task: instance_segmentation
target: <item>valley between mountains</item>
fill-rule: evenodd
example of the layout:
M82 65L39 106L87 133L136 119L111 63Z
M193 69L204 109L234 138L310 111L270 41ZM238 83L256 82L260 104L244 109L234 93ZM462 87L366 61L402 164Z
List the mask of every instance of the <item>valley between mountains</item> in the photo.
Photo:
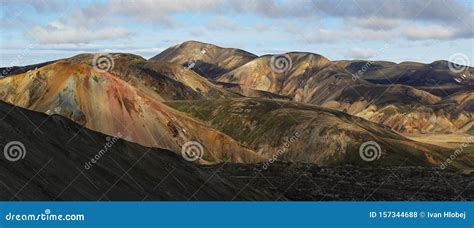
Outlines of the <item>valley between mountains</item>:
M10 142L20 142L24 158L1 159L0 181L8 188L0 193L1 200L470 200L474 199L474 82L474 67L460 66L462 70L453 70L450 62L442 60L427 64L411 62L396 63L381 61L333 61L314 53L298 52L258 56L246 51L193 41L189 41L169 48L147 60L140 56L126 53L88 53L34 65L1 68L0 89L0 142L5 149L5 157ZM38 171L41 178L28 181Z

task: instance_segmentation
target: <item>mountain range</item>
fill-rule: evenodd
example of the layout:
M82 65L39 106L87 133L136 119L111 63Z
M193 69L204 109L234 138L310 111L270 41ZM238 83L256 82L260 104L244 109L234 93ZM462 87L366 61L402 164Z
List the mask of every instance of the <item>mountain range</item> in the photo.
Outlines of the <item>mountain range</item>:
M233 198L247 200L268 200L279 198L272 188L248 187L229 173L241 170L268 168L274 163L279 168L274 172L290 171L293 164L307 164L319 167L364 167L368 169L385 169L391 167L420 167L430 169L438 167L448 159L461 142L452 138L469 137L474 134L474 68L441 61L426 64L410 62L395 63L380 61L333 61L316 53L296 52L258 56L240 49L226 48L195 41L189 41L169 48L147 60L140 56L126 53L88 53L33 65L1 68L0 91L2 132L9 132L7 137L2 135L2 144L7 144L9 139L24 142L27 149L36 148L32 156L37 156L40 161L47 162L50 154L58 164L48 168L62 170L89 161L105 137L119 139L109 156L114 164L98 162L92 174L93 186L83 193L74 192L79 186L71 187L71 192L60 193L60 187L76 170L58 176L49 171L50 178L62 184L51 187L39 197L29 195L30 199L52 199L52 195L59 194L58 199L92 199L108 185L109 179L116 179L118 175L110 166L130 166L142 155L150 153L144 165L140 165L134 176L140 176L139 182L133 179L121 180L117 196L103 194L114 200L135 194L152 199L172 199L219 200ZM182 195L170 192L177 188L172 182L161 188L169 194L158 194L144 186L147 181L155 183L154 175L165 176L170 169L179 169L178 179L191 187ZM473 170L474 148L468 143L464 151L451 161L447 169L450 175ZM5 162L2 173L16 173L7 180L13 187L7 192L12 193L19 189L28 169ZM202 190L196 185L211 177L213 171L222 173L223 178ZM363 152L376 153L375 157L364 159ZM230 169L219 170L219 164L232 164ZM46 187L41 183L35 183L35 191ZM293 195L282 195L283 199L299 199ZM187 194L194 191L203 192L199 197ZM431 138L442 138L441 142L430 142ZM83 177L80 170L80 182L87 182ZM42 167L39 162L34 164L37 170ZM50 151L43 155L41 151Z

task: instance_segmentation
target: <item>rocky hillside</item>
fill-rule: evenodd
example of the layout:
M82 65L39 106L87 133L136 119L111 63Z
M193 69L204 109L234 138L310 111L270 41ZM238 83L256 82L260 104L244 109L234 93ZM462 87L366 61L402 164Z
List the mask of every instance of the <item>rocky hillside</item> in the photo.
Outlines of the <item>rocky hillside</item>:
M335 109L382 124L402 133L463 133L467 131L465 126L472 125L474 114L470 109L470 105L458 106L447 105L450 99L448 95L438 96L431 93L434 81L439 82L440 86L456 88L452 91L460 94L471 94L470 84L457 84L454 73L447 73L449 66L434 65L432 70L423 75L428 75L421 80L422 72L412 76L419 79L410 81L405 79L407 72L411 72L410 68L413 64L404 63L399 65L386 62L376 62L366 68L371 70L356 76L358 66L361 70L365 65L361 62L353 63L346 61L332 62L319 55L308 53L287 53L284 57L289 66L283 71L275 70L272 61L272 56L262 56L240 67L217 78L219 82L236 84L240 87L270 92L291 98L291 100ZM383 72L391 75L393 84L386 83L391 80L384 81L373 79L378 77L380 79ZM463 102L469 104L473 102L472 97L467 95ZM394 80L397 76L404 80ZM403 70L397 71L397 69L406 66ZM430 72L437 72L431 76Z
M464 71L458 72L453 72L450 68L450 63L453 68L453 64L447 61L436 61L430 64L426 64L413 62L404 62L397 64L392 62L376 61L336 61L335 64L342 67L351 73L357 75L363 79L376 84L400 84L412 86L418 89L424 90L438 96L443 97L461 91L474 90L474 76L462 76L467 74L474 75L474 67L466 67ZM362 69L368 69L361 73L357 73ZM460 69L464 67L459 67Z
M194 71L207 78L212 80L221 75L237 68L257 57L256 55L239 49L219 47L211 44L194 41L188 41L169 48L157 55L151 58L150 61L163 61L177 64L189 67Z
M211 101L179 101L167 102L165 103L196 118L206 121L219 130L268 157L276 156L276 159L295 162L306 162L321 165L329 166L341 164L349 164L367 166L396 166L401 164L410 165L437 166L448 157L453 150L412 141L383 126L341 112L300 103L260 99L220 99ZM360 156L360 147L367 141L375 141L379 146L380 158L371 162L364 161ZM462 169L474 166L465 158L459 160L457 166Z
M233 139L210 128L204 123L188 117L174 110L110 73L97 70L90 66L69 61L60 61L55 63L21 74L0 79L0 100L25 108L50 114L58 114L66 117L88 128L110 135L116 136L120 134L122 138L142 145L167 149L181 154L182 147L191 141L198 141L203 147L200 151L202 155L201 163L213 162L221 162L227 160L235 162L255 162L264 160L253 151L243 147Z
M159 61L147 61L140 57L131 54L115 53L103 55L106 60L110 59L113 64L109 72L156 99L161 100L205 99L225 97L238 97L239 95L218 87L188 68L176 64ZM95 56L101 56L101 54L81 54L65 60L71 62L85 64L93 66Z
M111 73L158 101L171 100L190 100L243 97L256 97L297 101L343 111L389 127L401 133L465 134L473 127L474 113L472 109L474 85L474 68L465 66L463 72L454 72L449 69L454 65L446 61L438 61L428 64L409 62L397 63L381 61L331 61L320 55L302 52L291 52L284 55L266 55L258 57L250 53L238 49L222 48L211 44L189 41L169 48L148 61L139 56L129 54L111 53L114 63ZM92 65L94 54L82 54L64 60ZM23 73L51 63L5 69L9 75ZM273 61L275 57L283 57L283 62ZM454 99L462 99L463 104L459 105ZM281 70L277 67L289 68Z
M467 105L458 105L452 100L456 95L441 98L424 91L416 89L410 86L400 85L372 85L360 84L343 90L335 99L319 103L321 106L344 111L352 115L358 116L374 122L383 124L401 133L465 133L467 129L464 127L473 124L474 114L468 105L474 101L473 97L465 94L472 94L472 92L461 92L464 96L463 102Z

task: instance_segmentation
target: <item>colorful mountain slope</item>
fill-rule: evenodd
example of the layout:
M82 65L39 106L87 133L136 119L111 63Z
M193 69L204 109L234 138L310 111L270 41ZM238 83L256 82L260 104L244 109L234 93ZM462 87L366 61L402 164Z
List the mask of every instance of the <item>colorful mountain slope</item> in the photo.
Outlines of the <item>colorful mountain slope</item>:
M469 129L463 126L471 124L474 116L473 112L465 106L447 106L443 104L442 98L432 94L426 89L428 85L422 81L415 85L425 89L415 88L408 83L404 84L387 84L381 83L375 84L364 79L367 77L354 76L349 70L353 70L357 67L353 66L348 70L347 62L332 62L321 56L309 53L287 53L286 57L291 64L285 71L279 72L272 68L272 56L262 56L232 71L222 75L217 80L223 83L233 83L245 88L265 91L289 97L294 101L307 103L344 111L352 115L359 116L371 121L389 126L393 129L403 133L462 133ZM375 65L370 74L375 74L378 64ZM446 75L452 80L448 82L454 82L453 75ZM464 90L468 87L456 87Z
M261 99L218 99L220 100L196 101L171 101L165 103L175 108L207 122L217 129L259 152L266 156L287 161L312 163L325 166L348 164L368 166L397 166L402 164L407 165L437 166L453 152L453 150L412 141L385 127L338 111L300 103ZM360 149L363 144L370 141L375 141L380 147L380 158L370 163L360 158ZM474 168L468 159L460 157L455 167L461 169L470 169Z
M180 153L183 146L190 141L197 141L202 144L204 152L201 162L205 163L209 162L214 163L229 160L233 162L253 162L262 161L261 157L251 150L243 147L236 141L202 123L177 112L123 81L118 77L106 72L101 72L87 65L70 62L60 61L23 74L0 79L0 100L25 108L51 114L57 114L62 115L90 129L114 136L121 134L123 138L143 145L167 149Z
M257 57L256 55L239 49L228 48L224 48L210 44L193 41L188 41L169 48L157 55L151 58L150 61L163 61L191 67L190 68L200 75L212 80L223 74L239 67Z

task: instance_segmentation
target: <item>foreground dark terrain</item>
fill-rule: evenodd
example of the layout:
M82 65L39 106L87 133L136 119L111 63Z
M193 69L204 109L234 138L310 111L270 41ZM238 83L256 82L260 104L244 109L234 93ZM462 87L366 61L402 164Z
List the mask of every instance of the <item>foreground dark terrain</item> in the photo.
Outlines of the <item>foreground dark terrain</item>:
M266 170L260 170L261 166L227 164L221 168L217 167L208 167L209 172L215 173L221 177L226 179L239 186L251 189L255 188L262 189L274 193L279 196L273 200L318 201L409 201L474 201L474 174L465 174L443 171L437 168L415 167L369 168L354 167L350 166L342 167L320 167L310 164L298 164L286 163L275 163Z
M439 170L434 168L410 167L377 168L359 167L343 167L321 168L314 165L282 162L273 163L263 170L261 164L236 164L226 163L209 166L197 166L166 150L148 148L86 129L65 118L55 115L51 116L0 103L1 130L0 143L3 147L10 141L21 141L26 148L24 159L14 162L0 158L0 183L3 189L0 193L0 200L152 200L344 200L436 200L457 201L474 199L474 174L465 174ZM99 158L96 163L86 168L84 164L105 148L108 142L110 146Z
M162 149L148 148L86 129L63 117L55 115L50 116L16 107L0 102L0 145L5 146L8 142L19 141L23 143L26 150L24 159L12 162L4 158L0 159L0 200L139 200L219 200L232 199L240 189L227 180L213 179L191 162L186 161L172 152ZM236 199L245 200L272 200L271 194L249 188ZM84 164L93 158L97 158L96 163L87 168ZM98 156L107 147L106 152Z

